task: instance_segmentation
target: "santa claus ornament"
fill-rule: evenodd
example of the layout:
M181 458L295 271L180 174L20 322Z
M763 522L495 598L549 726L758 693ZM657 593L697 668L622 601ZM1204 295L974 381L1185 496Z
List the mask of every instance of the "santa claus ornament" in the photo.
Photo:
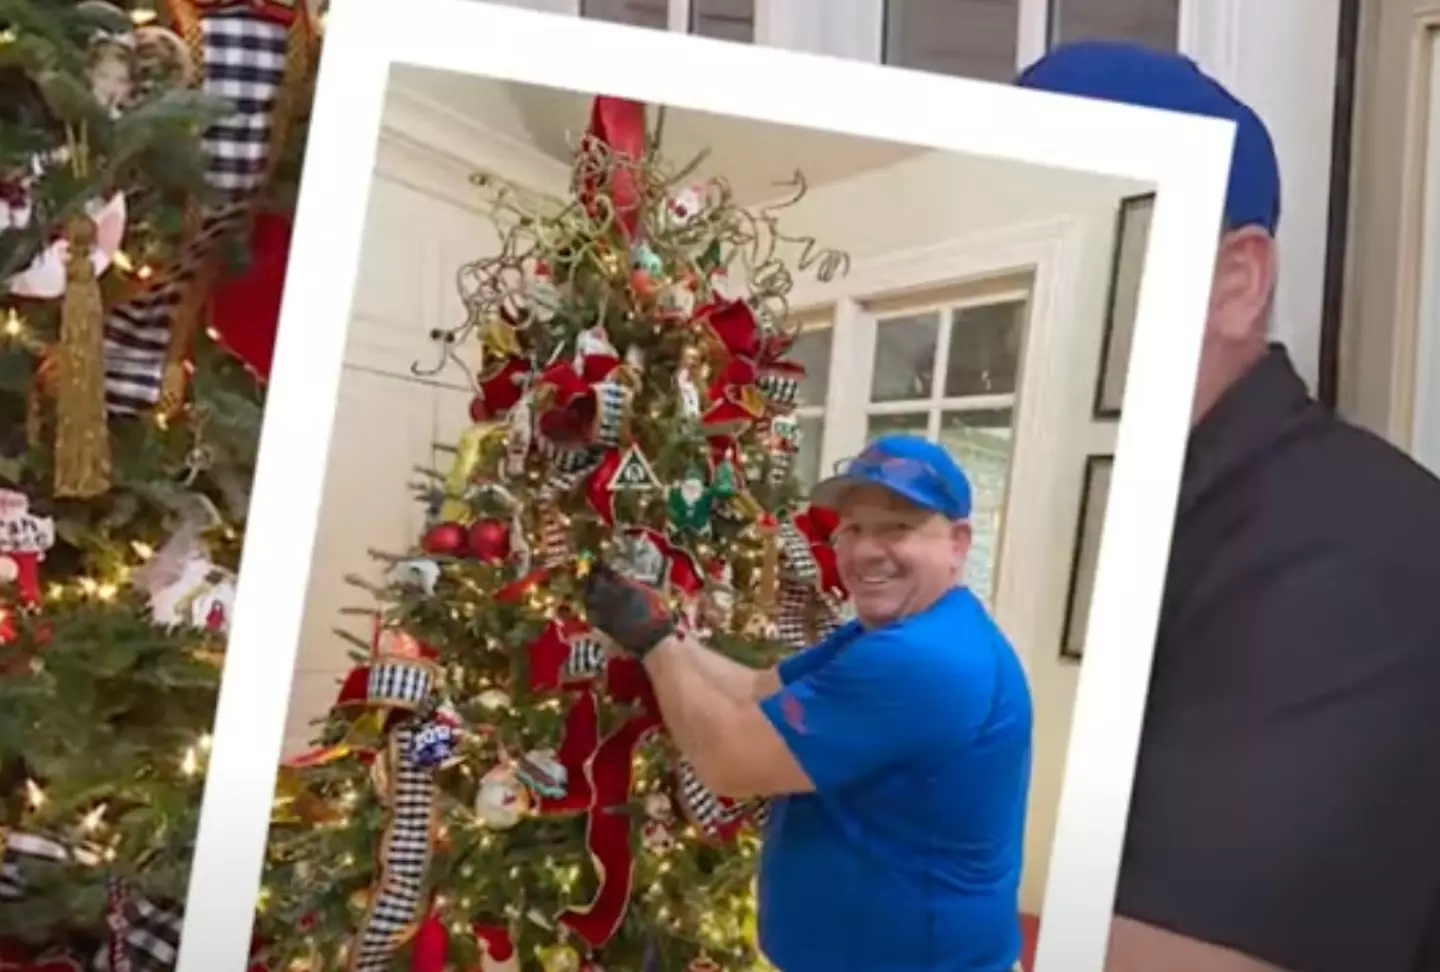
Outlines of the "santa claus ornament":
M33 606L40 601L39 565L55 541L54 521L47 517L38 517L30 512L28 497L16 491L0 490L0 599L11 600L22 606Z

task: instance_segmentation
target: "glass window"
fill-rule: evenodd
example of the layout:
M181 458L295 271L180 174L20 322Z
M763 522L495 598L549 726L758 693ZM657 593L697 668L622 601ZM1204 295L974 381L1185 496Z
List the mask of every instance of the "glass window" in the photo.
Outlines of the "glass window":
M972 547L967 563L967 583L984 602L993 604L995 576L1012 453L1013 411L1028 304L1023 291L994 295L987 301L950 301L934 309L903 311L876 320L875 350L865 433L867 443L882 435L896 433L931 435L950 451L970 479L972 490Z
M800 406L824 407L826 398L832 349L831 330L827 327L806 329L800 334L786 357L802 365L807 370L800 388Z
M940 311L928 311L923 313L882 319L877 323L874 367L871 384L871 401L875 403L929 399L932 392L941 317Z
M1002 82L1012 81L1017 71L1017 38L1019 18L1019 0L886 0L884 25L884 63L942 74Z
M1176 50L1178 45L1179 0L1051 0L1050 46L1078 40L1105 39L1134 41L1160 50Z
M581 0L581 17L664 30L668 28L668 0Z
M978 396L1015 393L1026 304L1023 300L954 309L951 316L952 323L944 393L946 397Z
M794 475L803 489L807 490L817 482L821 475L821 453L823 441L824 425L824 415L805 416L801 415L798 422L800 437L793 470Z
M690 32L702 36L745 43L754 42L754 26L755 0L691 0L690 13L691 21Z
M938 438L965 472L970 482L972 494L972 545L966 567L967 583L980 598L989 603L993 594L993 581L1012 451L1013 413L1008 409L954 410L942 413Z
M918 434L923 435L927 433L928 415L924 412L870 415L867 422L866 440L867 444L882 436L897 433Z

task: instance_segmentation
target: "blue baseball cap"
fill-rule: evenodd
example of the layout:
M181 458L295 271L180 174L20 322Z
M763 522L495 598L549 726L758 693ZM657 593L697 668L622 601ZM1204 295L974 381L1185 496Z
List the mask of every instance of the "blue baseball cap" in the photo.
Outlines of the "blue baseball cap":
M1272 138L1259 116L1187 57L1124 42L1084 41L1060 46L1023 71L1016 82L1021 87L1234 121L1236 130L1224 216L1227 231L1256 225L1274 236L1280 219L1281 191L1278 161Z
M939 514L952 521L966 520L971 514L971 487L966 475L947 450L923 437L903 434L893 434L876 439L859 456L844 463L836 474L815 485L810 496L811 502L819 506L836 508L847 490L859 485L875 485L886 489L918 507Z

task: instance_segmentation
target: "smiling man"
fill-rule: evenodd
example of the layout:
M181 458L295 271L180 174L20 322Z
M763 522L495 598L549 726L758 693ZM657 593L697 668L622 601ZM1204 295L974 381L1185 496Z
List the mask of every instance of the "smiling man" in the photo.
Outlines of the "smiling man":
M851 592L858 619L768 671L739 665L680 633L659 594L602 567L591 575L586 598L589 622L645 664L670 733L705 783L723 796L773 796L759 880L760 946L781 972L1011 972L1021 951L1018 895L1031 758L1032 709L1028 685L1016 654L962 578L970 543L970 486L946 450L918 437L892 436L876 441L837 476L819 485L811 500L840 514L834 541L841 577Z

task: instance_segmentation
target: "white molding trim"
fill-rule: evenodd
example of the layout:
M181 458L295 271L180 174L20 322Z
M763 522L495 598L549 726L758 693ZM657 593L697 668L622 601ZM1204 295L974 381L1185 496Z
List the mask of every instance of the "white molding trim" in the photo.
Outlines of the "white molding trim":
M424 95L397 85L387 90L380 142L413 157L418 154L430 157L441 169L456 172L461 187L467 187L470 175L486 169L540 193L559 196L566 192L570 176L570 167L531 145L499 133ZM473 192L454 201L474 203Z
M813 281L798 284L787 300L793 313L836 303L841 299L864 300L897 296L911 291L997 276L1041 265L1054 257L1078 233L1079 223L1072 217L1018 224L958 237L936 244L916 247L854 261L849 273L827 282Z
M1016 44L1017 74L1042 57L1047 52L1051 14L1051 3L1057 0L1019 0L1017 7L1017 27Z
M788 50L826 55L878 64L883 63L885 0L756 0L754 34L756 43Z
M1239 72L1239 48L1242 23L1240 15L1240 0L1181 0L1178 37L1179 50L1194 59L1203 69L1229 88L1237 83Z
M667 0L667 31L685 34L690 33L692 16L692 0Z

